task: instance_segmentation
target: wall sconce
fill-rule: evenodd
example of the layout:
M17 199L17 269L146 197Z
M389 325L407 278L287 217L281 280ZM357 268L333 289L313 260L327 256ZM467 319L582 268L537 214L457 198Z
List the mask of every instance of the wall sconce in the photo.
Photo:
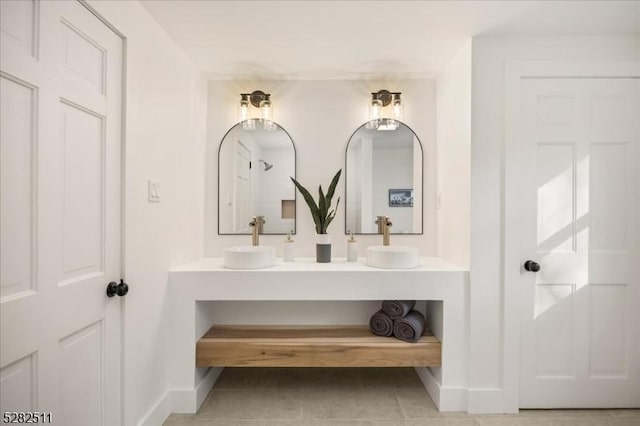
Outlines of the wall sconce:
M395 130L398 126L397 120L402 119L403 109L403 102L401 98L401 92L392 92L383 89L376 92L371 92L371 100L369 106L369 121L365 127L369 129L388 130Z
M256 130L256 122L260 122L265 130L274 130L278 127L273 121L273 107L270 97L271 95L260 90L256 90L251 93L241 93L241 98L239 108L239 119L243 124L243 128L247 130ZM258 119L251 112L251 106L252 106L260 110L260 114Z

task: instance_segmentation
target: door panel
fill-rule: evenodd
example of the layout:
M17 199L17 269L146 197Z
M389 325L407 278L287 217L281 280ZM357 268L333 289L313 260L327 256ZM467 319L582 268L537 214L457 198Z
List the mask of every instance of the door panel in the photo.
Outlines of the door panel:
M61 413L67 425L76 425L80 426L92 424L101 424L96 419L103 419L104 377L105 372L102 360L103 346L103 322L99 321L79 330L60 340L59 345L61 363L59 368L59 388L61 395Z
M104 134L103 118L75 105L70 105L63 102L61 106L62 116L62 140L64 147L64 171L63 192L64 196L63 271L62 279L68 281L92 273L103 273L103 235L104 223L102 213L104 185L103 170Z
M69 22L64 19L61 23L63 27L64 51L64 62L67 69L83 79L91 88L99 93L104 94L104 87L106 59L106 53L103 47L76 28Z
M541 285L536 288L536 324L535 337L536 359L535 371L536 377L574 377L573 360L573 344L574 324L573 299L575 286L571 284L553 284L551 285Z
M36 49L38 9L37 10L38 3L32 0L27 0L23 1L3 1L0 5L0 30L2 34L3 42L14 47L29 56L35 56Z
M36 377L36 354L31 354L6 366L0 370L0 404L3 407L12 407L13 411L23 412L36 411Z
M591 228L590 248L591 252L600 251L626 251L628 247L628 185L627 178L629 171L627 166L628 148L628 143L592 143L590 157L591 178L590 197L591 215L590 230Z
M0 411L51 411L54 423L68 425L120 425L120 385L121 299L105 297L106 283L120 279L120 180L122 40L77 1L2 1L0 72L2 112L1 140L2 194L1 242L2 246L1 292Z
M539 252L563 252L568 253L575 252L576 242L574 224L574 204L575 200L573 180L575 173L575 145L570 143L542 143L537 146L538 194L538 212L537 239Z
M626 337L628 319L625 304L627 289L627 285L621 284L591 284L590 289L590 309L589 340L590 344L589 359L589 378L596 378L615 377L623 378L628 374L627 367L627 341Z
M0 149L0 182L2 197L0 227L4 233L0 249L0 264L2 281L0 285L0 297L6 297L26 292L34 289L35 271L35 260L32 254L36 245L34 215L35 202L32 196L35 183L34 163L35 147L35 127L37 101L35 87L0 74L0 122L0 139L13 142L3 143Z
M522 82L522 166L523 187L521 260L534 259L540 263L541 270L536 274L522 270L521 359L521 408L580 407L631 407L640 405L639 282L640 236L638 232L640 192L638 177L640 162L638 119L640 115L640 85L636 79L527 79Z

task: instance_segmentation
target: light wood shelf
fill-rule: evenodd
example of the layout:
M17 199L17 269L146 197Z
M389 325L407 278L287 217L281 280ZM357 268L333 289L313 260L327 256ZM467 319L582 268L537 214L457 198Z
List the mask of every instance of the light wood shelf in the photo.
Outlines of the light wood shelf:
M232 367L420 367L441 365L441 343L427 329L417 343L407 343L391 337L373 336L366 326L254 326L226 325L213 327L197 342L196 353L196 366L201 367L227 366Z

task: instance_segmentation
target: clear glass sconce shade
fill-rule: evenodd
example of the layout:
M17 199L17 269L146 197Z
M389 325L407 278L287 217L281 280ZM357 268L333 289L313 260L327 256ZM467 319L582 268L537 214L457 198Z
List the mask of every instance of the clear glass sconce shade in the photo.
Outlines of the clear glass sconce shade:
M260 104L261 116L263 120L267 121L272 121L273 119L273 109L272 104L269 98L267 96Z
M369 119L370 121L377 120L381 117L382 106L382 102L378 99L372 99L372 100L369 107Z
M393 117L398 120L402 119L403 113L403 103L401 99L399 94L395 95L392 103L393 111Z
M241 99L239 105L238 116L244 130L256 130L257 126L263 127L267 130L275 130L279 127L272 122L273 118L273 109L269 94L257 90L250 93L241 93ZM259 116L257 116L256 111L252 111L252 107L259 109Z
M248 95L242 93L238 111L239 121L246 121L249 117L249 113L250 103Z
M238 115L239 115L239 121L243 121L248 119L249 115L249 107L248 102L246 103L245 104L242 100L240 103Z

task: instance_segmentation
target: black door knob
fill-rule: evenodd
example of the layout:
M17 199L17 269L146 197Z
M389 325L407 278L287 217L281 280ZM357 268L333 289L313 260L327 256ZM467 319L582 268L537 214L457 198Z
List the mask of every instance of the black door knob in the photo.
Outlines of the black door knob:
M117 289L117 295L121 297L126 295L128 293L129 289L128 284L127 284L121 279Z
M531 260L527 260L524 264L524 269L531 272L538 272L540 269L540 265L536 262Z
M115 282L110 282L107 286L106 293L108 297L113 297L117 295L121 297L126 295L128 293L129 289L128 285L121 279L119 284Z

